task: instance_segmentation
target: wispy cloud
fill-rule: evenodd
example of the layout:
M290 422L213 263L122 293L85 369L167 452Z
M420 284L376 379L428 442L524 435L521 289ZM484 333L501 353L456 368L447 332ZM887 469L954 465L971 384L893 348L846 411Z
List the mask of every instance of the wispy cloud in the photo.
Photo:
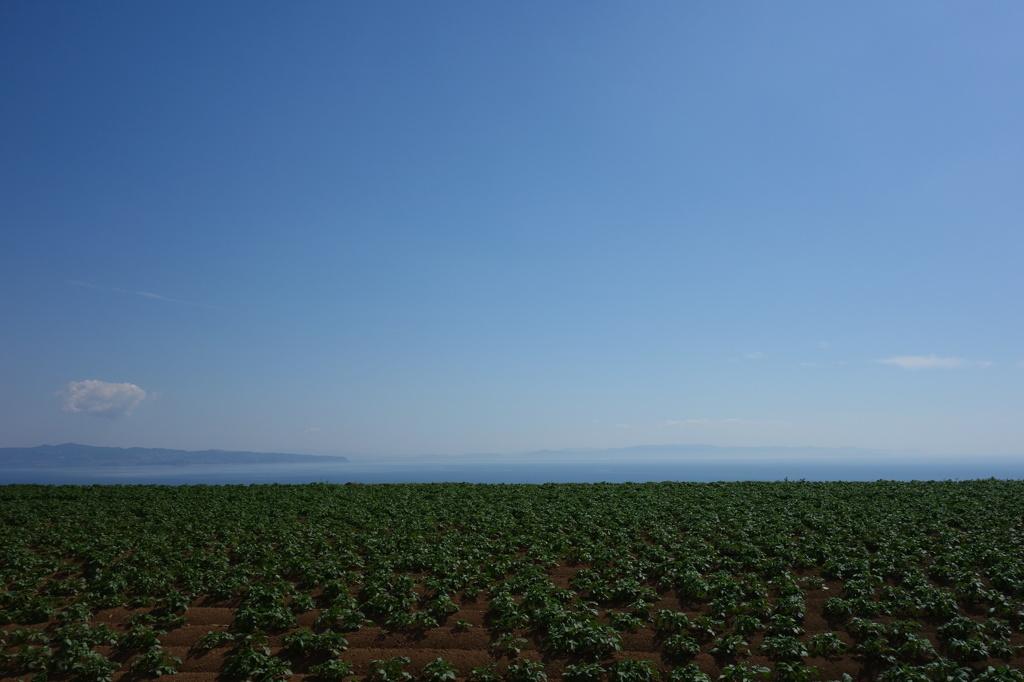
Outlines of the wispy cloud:
M67 412L80 413L113 418L125 416L147 397L147 392L132 383L113 383L95 380L71 381L62 389L55 394L63 399L63 410Z
M927 356L898 356L876 360L877 363L891 365L910 370L933 369L950 369L964 367L988 367L993 365L988 361L977 361L954 357L940 357L933 355Z
M177 299L146 291L129 292L141 297L172 303L219 310L224 309L217 306L185 300ZM68 284L73 286L120 293L129 293L122 289L115 287L108 287L88 282L73 280L68 280Z
M670 419L662 422L660 426L667 427L703 425L762 425L785 424L788 422L776 420L752 420L736 418L715 419L703 418L691 418L689 419L674 420Z
M216 306L166 297L164 296L149 292L139 291L134 293L139 296L173 303L212 309L221 309Z
M753 351L755 352L745 353L743 356L744 358L754 360L765 358L766 354L760 351Z
M312 427L305 430L304 433L308 434L311 433L316 433L321 431L322 429L319 427Z

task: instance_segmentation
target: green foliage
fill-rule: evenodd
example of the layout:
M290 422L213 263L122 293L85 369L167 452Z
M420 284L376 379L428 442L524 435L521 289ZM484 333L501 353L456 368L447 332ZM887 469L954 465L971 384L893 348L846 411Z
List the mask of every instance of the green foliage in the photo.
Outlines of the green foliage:
M514 661L510 664L506 672L504 679L510 682L546 682L547 676L543 671L545 666L541 663L537 663L523 659Z
M351 662L334 659L309 667L314 678L328 682L339 682L353 673L354 666Z
M282 645L285 652L292 656L300 656L314 654L324 654L335 656L348 649L348 640L343 634L331 631L320 633L315 633L307 628L303 628L285 635L282 639Z
M809 641L809 650L812 655L827 657L842 656L846 651L846 645L836 632L824 632L812 635Z
M514 633L508 632L499 635L496 641L492 642L490 646L491 650L498 652L504 655L518 656L523 646L527 644L527 640L521 637L517 637Z
M271 655L271 651L266 644L266 639L261 635L252 635L236 641L236 646L225 662L222 672L226 678L240 680L252 680L252 682L273 682L277 680L283 680L290 676L292 672L286 661Z
M110 682L118 667L116 663L97 652L89 650L84 652L72 663L63 670L86 682Z
M614 629L620 631L636 631L644 626L644 621L640 618L632 614L617 612L612 611L608 613L609 622Z
M332 606L320 612L314 626L318 628L329 628L349 632L358 631L368 622L363 613L357 609L343 608L339 606Z
M683 633L677 633L667 638L664 645L665 651L667 656L675 660L687 660L694 657L700 653L701 648L699 643L690 635Z
M605 670L600 664L591 662L591 663L584 662L565 666L563 673L563 678L570 682L600 682L605 674Z
M414 676L403 668L410 663L409 657L394 657L385 660L379 659L371 661L370 673L367 679L374 682L401 682L412 679Z
M468 677L469 682L498 682L502 679L501 675L494 671L498 664L493 662L473 668Z
M1024 682L1024 672L1018 669L1012 668L1008 666L996 666L998 667L989 666L975 678L976 682Z
M464 603L476 599L495 638L494 661L536 646L571 675L608 677L625 632L654 631L655 644L676 667L666 678L703 680L689 660L703 650L717 656L724 676L764 679L757 667L736 662L755 640L773 661L775 679L796 681L815 677L806 657L842 658L867 678L940 680L1017 679L1024 614L1024 573L1019 536L1024 522L1024 480L950 482L636 484L304 486L0 486L0 626L0 659L5 675L103 680L115 673L158 674L125 667L156 655L164 632L184 626L192 603L238 600L231 631L201 637L195 651L230 646L221 674L227 679L283 679L290 657L335 656L345 648L343 633L366 627L424 631L450 623ZM805 618L823 595L834 595L823 606L833 632L804 636ZM140 608L120 632L95 623L100 608ZM496 682L500 668L480 666L467 676L479 682ZM545 672L513 660L506 677ZM342 662L326 661L321 678L344 677ZM555 582L555 569L576 568L568 586ZM315 608L321 609L311 629L297 629L296 613L312 620ZM271 633L282 651L273 657L262 633ZM678 598L678 611L654 607Z
M774 659L780 661L797 661L808 656L809 652L806 645L793 636L767 636L764 640L760 648L765 654Z
M722 668L722 673L718 679L727 682L759 682L767 680L771 680L772 674L770 669L763 666L756 665L752 665L746 662L728 665Z
M420 673L420 679L429 682L454 682L461 672L450 662L439 657L424 666Z
M668 682L711 682L711 677L705 673L694 663L690 663L681 667L677 667L670 671L667 677Z
M655 617L654 622L659 633L674 633L688 630L689 620L684 612L668 610L659 610Z
M808 682L818 676L819 672L818 668L803 663L799 661L779 661L775 666L775 672L774 679L784 682Z
M231 633L220 631L210 631L205 635L201 636L194 647L200 650L206 651L236 642L236 636Z
M660 676L651 661L626 658L608 665L608 682L652 682Z
M735 659L739 656L749 654L749 644L739 635L722 635L711 647L708 652L718 659L727 660Z
M136 657L131 666L132 670L141 674L156 677L178 673L178 667L182 662L180 658L171 655L156 645Z
M151 626L146 625L133 628L122 635L118 643L119 647L126 650L146 650L160 646L160 636L166 633L162 630L155 629Z

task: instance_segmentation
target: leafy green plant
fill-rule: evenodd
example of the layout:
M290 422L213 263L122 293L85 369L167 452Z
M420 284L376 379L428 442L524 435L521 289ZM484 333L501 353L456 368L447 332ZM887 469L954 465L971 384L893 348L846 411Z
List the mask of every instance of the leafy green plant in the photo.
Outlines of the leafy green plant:
M966 662L971 662L984 660L990 656L989 646L985 639L979 636L969 636L964 639L956 638L949 639L946 643L946 647L953 658L959 661Z
M118 642L119 647L126 650L147 650L155 646L160 646L160 638L165 632L147 625L133 628L128 631L121 636Z
M393 657L389 659L376 659L371 662L370 673L367 679L376 682L401 682L412 679L414 676L403 668L410 663L409 657Z
M546 682L547 676L544 672L544 665L541 663L537 663L524 659L520 659L513 662L509 665L504 678L509 682Z
M586 662L574 664L566 665L563 671L563 679L573 682L600 682L605 674L605 670L599 663L593 662Z
M651 682L659 678L659 674L651 661L626 658L609 665L607 670L609 682Z
M761 680L771 680L772 673L770 669L763 666L755 665L751 665L745 662L724 666L718 679L727 682L757 682Z
M825 657L829 657L840 656L846 653L846 645L836 632L823 632L811 636L808 643L809 652L813 655Z
M490 647L493 651L497 651L505 655L518 656L523 646L527 645L527 640L521 637L517 637L514 633L506 632L500 634L496 641L492 642Z
M47 646L38 646L27 644L23 644L14 658L17 668L23 672L42 671L46 670L52 657L52 649Z
M310 673L317 679L324 680L327 682L339 682L353 673L354 666L351 662L334 659L310 667Z
M915 666L909 663L899 663L883 672L878 678L879 682L932 682L933 678L925 668L920 666Z
M610 611L608 614L610 625L615 629L621 631L636 631L644 626L644 621L640 618L632 614Z
M272 682L276 680L283 680L290 676L292 672L286 661L271 655L270 650L262 636L257 635L241 640L225 662L222 672L227 678L257 682Z
M739 656L749 654L749 644L739 635L731 635L725 634L718 638L708 651L717 659L726 660L734 659Z
M112 678L118 667L117 663L95 651L88 651L80 659L71 666L70 671L80 680L91 682L109 682Z
M468 677L469 682L500 682L502 676L494 670L498 665L493 662L473 668Z
M819 673L819 669L814 666L807 665L799 661L779 661L775 666L775 672L774 679L784 682L808 682L817 677Z
M299 656L313 654L326 654L335 656L348 649L348 640L343 634L331 631L316 634L307 628L302 628L285 635L282 639L282 644L285 652L293 656Z
M809 656L809 652L806 646L796 638L791 636L767 636L759 648L763 651L770 657L776 660L783 661L797 661Z
M454 682L460 672L451 662L439 657L428 663L421 670L419 678L427 682Z
M745 635L751 634L761 629L764 625L760 618L752 614L746 613L737 616L734 622L733 626L737 633Z
M181 658L173 656L156 644L135 658L131 665L132 670L141 674L156 677L165 675L176 674L182 662Z
M316 620L314 627L319 628L329 628L349 632L357 631L363 627L368 621L362 612L357 609L344 608L339 606L332 606L321 611Z
M293 596L288 606L293 613L304 613L312 610L316 608L316 604L312 596L305 594L300 594Z
M701 671L698 665L694 663L675 668L668 673L667 678L668 682L711 682L711 677L705 673Z
M84 604L80 603L76 603L61 610L57 615L57 619L64 622L69 622L86 623L93 619L93 612Z
M1024 682L1024 672L1018 669L1007 666L989 666L975 678L975 682Z
M206 651L236 642L236 636L231 633L223 631L211 631L199 638L194 646L199 650Z
M600 658L621 649L621 640L617 632L609 626L603 626L590 619L583 620L570 619L555 623L549 627L547 636L544 641L544 645L554 653L587 655Z
M677 660L684 660L692 658L699 654L701 649L700 644L690 635L683 633L677 633L667 638L664 645L667 657Z
M674 633L688 630L689 620L684 612L669 610L659 610L656 615L654 621L657 629L659 633Z
M688 629L690 633L699 639L712 639L721 627L725 626L723 622L707 616L700 616L693 619L690 623Z

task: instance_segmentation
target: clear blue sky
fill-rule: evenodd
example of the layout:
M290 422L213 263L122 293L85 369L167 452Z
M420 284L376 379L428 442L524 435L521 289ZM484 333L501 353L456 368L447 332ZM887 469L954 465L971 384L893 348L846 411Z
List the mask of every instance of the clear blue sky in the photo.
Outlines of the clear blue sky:
M365 454L493 452L666 443L917 448L936 453L1024 453L1024 40L1024 5L1014 2L569 2L5 2L0 5L0 447L51 443Z

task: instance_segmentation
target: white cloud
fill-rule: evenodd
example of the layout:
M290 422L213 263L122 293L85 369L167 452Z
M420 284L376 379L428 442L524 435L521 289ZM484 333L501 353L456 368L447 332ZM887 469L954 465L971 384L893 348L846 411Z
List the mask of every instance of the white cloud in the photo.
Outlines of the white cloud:
M736 418L715 419L701 418L689 418L691 419L674 420L670 419L661 423L661 426L666 427L697 425L769 425L786 424L787 422L776 420L752 420Z
M986 361L971 361L963 358L949 357L938 357L934 355L928 356L898 356L876 360L876 363L892 365L911 370L926 369L951 369L959 367L990 367L993 363Z
M64 399L63 410L68 412L83 413L114 418L126 415L147 397L147 392L134 384L126 383L113 383L95 380L71 381L61 390L55 394Z
M661 425L668 427L684 425L706 424L711 422L711 419L702 418L700 419L667 420Z
M322 429L319 427L310 427L312 428L308 428L303 432L307 434L320 432Z
M744 354L745 358L753 360L760 359L767 357L765 353L758 351L748 353Z

